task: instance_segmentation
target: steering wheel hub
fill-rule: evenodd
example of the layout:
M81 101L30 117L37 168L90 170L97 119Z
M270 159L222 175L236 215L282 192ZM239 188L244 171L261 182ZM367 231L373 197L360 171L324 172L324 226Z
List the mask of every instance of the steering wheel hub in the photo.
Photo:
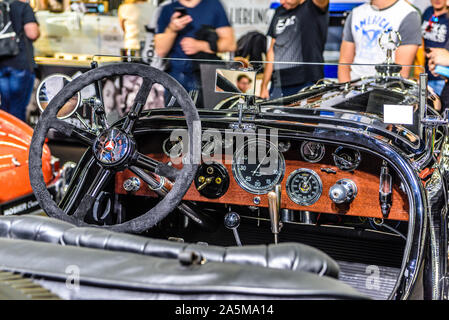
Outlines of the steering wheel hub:
M131 151L133 144L131 139L123 132L117 128L112 128L105 131L100 135L96 139L93 145L93 153L95 157L101 164L106 165L116 165L122 163L129 155Z

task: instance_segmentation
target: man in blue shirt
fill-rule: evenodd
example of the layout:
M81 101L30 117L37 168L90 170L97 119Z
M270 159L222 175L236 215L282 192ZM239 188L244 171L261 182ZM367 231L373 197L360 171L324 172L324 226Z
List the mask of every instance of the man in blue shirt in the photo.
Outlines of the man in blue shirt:
M449 67L449 40L443 48L430 48L430 52L426 55L428 62L428 67L433 76L437 76L440 74L435 73L436 66L440 66ZM443 114L445 110L449 108L449 86L448 82L446 82L441 92L440 97L441 102L442 106L440 112Z
M449 21L448 10L446 0L431 0L432 5L425 10L422 16L422 24L421 29L424 40L424 46L426 49L431 48L443 48L449 39ZM436 93L440 96L445 83L444 79L440 77L436 77L429 73L429 84Z
M233 31L222 5L219 0L179 0L165 6L162 9L158 20L155 38L155 50L160 57L167 57L176 59L170 61L169 74L179 81L184 87L188 91L199 88L198 78L194 75L192 62L187 59L193 59L195 55L202 52L212 54L219 52L235 51L237 47ZM197 33L206 26L214 28L218 38L216 42L201 40L196 39ZM180 7L185 8L186 15L175 10Z

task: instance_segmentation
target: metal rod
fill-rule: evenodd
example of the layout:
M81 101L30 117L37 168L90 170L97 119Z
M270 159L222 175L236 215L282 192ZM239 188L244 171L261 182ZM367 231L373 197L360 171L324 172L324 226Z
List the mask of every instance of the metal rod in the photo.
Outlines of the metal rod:
M427 97L428 93L427 91L428 79L428 75L425 73L420 73L419 78L419 125L420 133L422 133L423 125L422 127L421 120L424 120L427 115Z
M234 228L232 229L236 242L237 246L242 246L242 245L238 232L236 228Z

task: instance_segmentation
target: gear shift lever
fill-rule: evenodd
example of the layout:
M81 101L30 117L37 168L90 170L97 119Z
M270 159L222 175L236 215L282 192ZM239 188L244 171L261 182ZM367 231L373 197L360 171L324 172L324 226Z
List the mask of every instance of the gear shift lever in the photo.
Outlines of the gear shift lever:
M225 215L224 219L224 223L227 228L232 230L237 244L238 246L242 246L242 245L237 229L239 227L240 223L240 215L235 212L229 212Z
M268 201L271 226L272 233L274 234L274 241L276 245L278 242L278 235L282 226L282 224L280 221L281 194L281 187L280 185L276 185L274 191L270 191L268 194Z

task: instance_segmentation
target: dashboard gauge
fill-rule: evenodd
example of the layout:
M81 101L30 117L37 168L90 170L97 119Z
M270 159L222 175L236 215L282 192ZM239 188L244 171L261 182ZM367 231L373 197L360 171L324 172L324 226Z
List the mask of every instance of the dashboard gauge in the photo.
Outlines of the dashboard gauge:
M274 144L265 140L259 139L254 139L246 142L234 155L232 167L232 172L237 183L245 190L254 194L264 194L274 189L275 185L279 184L283 177L285 169L285 161L283 156ZM262 142L262 146L258 145Z
M351 148L343 147L338 147L332 155L333 155L334 162L336 166L342 170L349 171L355 170L359 165L361 161L361 155L359 151Z
M214 163L207 164L203 163L199 168L197 172L194 180L195 186L198 192L203 196L210 199L215 199L220 197L224 195L228 189L229 185L229 175L227 169L221 164L213 162Z
M301 144L300 151L302 158L308 162L314 163L318 162L323 159L323 158L325 154L325 148L323 144L311 141L306 141Z
M278 146L278 150L283 153L287 152L290 149L291 145L290 141L279 141Z
M169 157L177 157L181 156L183 149L183 144L181 139L179 138L175 141L171 141L169 136L169 138L165 139L162 144L162 148L165 155Z
M319 176L315 171L305 168L301 168L296 170L289 175L286 185L287 193L290 199L294 202L300 205L304 206L308 206L314 204L320 197L322 193L322 182Z

